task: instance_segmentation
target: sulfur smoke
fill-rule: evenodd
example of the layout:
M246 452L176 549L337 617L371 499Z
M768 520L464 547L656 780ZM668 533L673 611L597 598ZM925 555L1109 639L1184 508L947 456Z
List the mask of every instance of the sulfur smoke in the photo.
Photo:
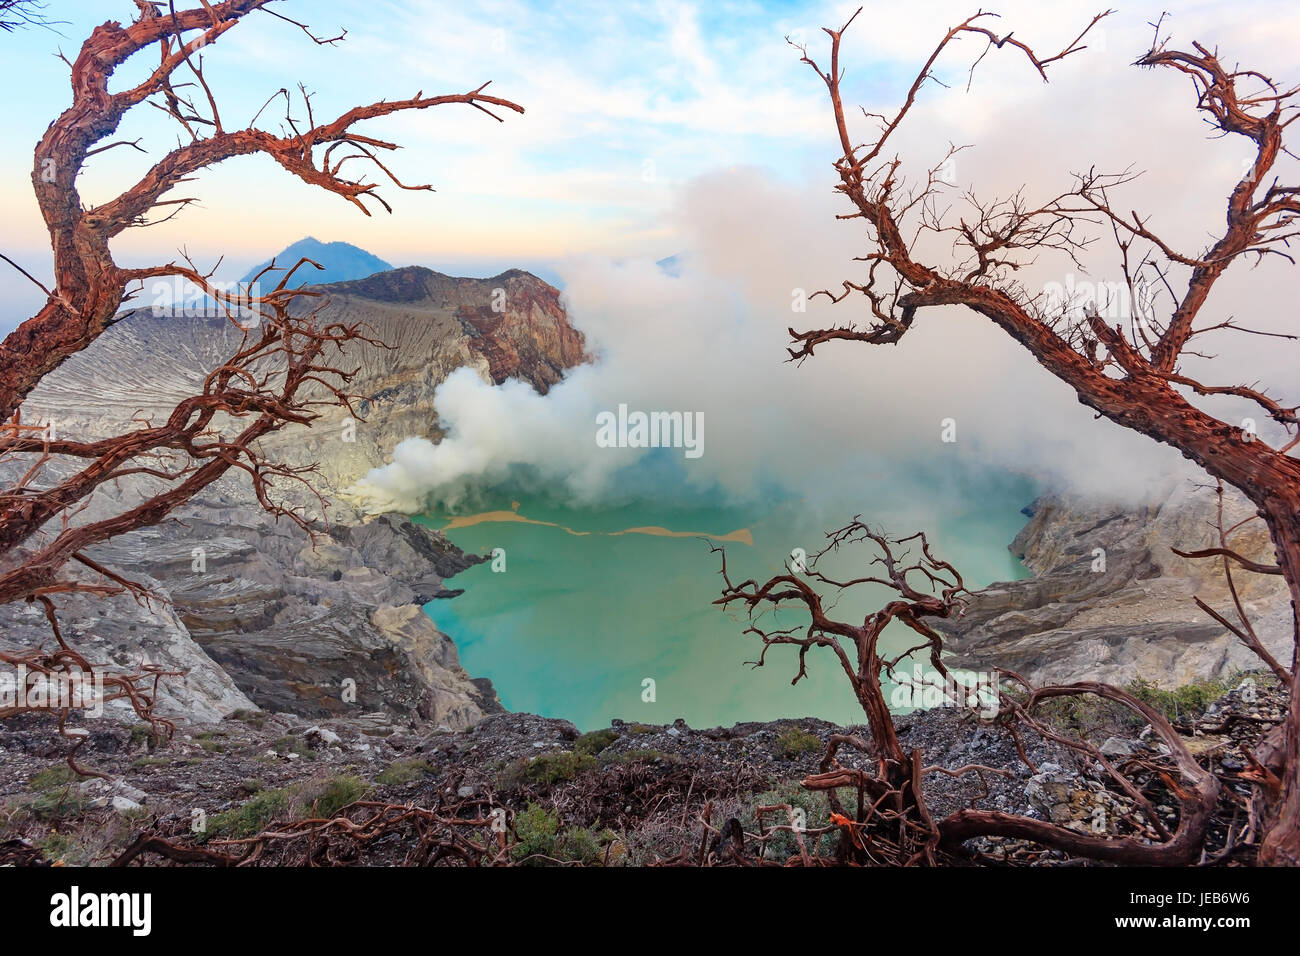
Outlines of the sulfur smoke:
M445 438L438 444L413 436L396 447L391 464L372 471L361 485L374 506L412 511L433 503L455 507L470 493L524 471L574 501L593 503L624 495L640 469L661 468L668 477L645 493L680 498L716 491L742 501L778 488L814 501L868 496L873 483L934 483L935 477L998 470L1030 476L1043 485L1132 500L1186 471L1177 454L1094 416L1001 331L958 309L927 312L899 346L875 347L840 342L824 346L801 367L786 361L787 326L817 327L863 319L863 305L850 299L834 306L821 296L795 311L817 288L836 288L855 249L853 230L834 225L834 206L809 189L778 183L753 170L703 178L684 192L679 216L691 246L670 271L650 261L573 260L562 271L570 320L586 334L597 359L573 370L545 397L516 380L495 388L467 367L453 372L435 395ZM598 441L598 422L622 406L647 413L676 412L701 416L708 438L700 457Z

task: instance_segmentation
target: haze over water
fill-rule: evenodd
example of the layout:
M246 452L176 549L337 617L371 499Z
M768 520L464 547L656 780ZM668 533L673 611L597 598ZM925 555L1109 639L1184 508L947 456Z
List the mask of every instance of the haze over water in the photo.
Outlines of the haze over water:
M762 650L758 637L744 634L744 615L712 606L722 587L719 558L697 534L731 538L725 544L733 583L780 573L797 546L813 556L823 545L825 531L845 524L855 515L895 537L928 530L935 555L954 562L972 589L1027 574L1006 547L1026 520L1020 510L1036 495L1029 480L1008 474L986 474L958 482L924 481L908 486L872 486L855 507L814 507L786 493L757 504L731 505L700 500L685 504L643 500L579 508L503 488L484 497L455 522L444 512L420 517L469 553L504 549L505 572L493 572L491 564L476 565L447 583L466 593L425 606L435 623L455 640L463 666L471 675L491 678L507 709L568 719L584 730L606 726L612 718L662 724L680 717L695 728L808 715L840 723L859 723L864 719L835 656L825 648L808 652L809 675L794 687L797 648L772 647L762 669L747 666ZM858 622L887 599L884 588L863 588L837 603L835 615ZM875 554L859 548L826 559L823 569L862 569ZM917 643L917 635L901 627L885 637L890 648L900 651ZM766 622L788 626L805 621L792 609ZM654 680L654 701L644 700L646 679Z

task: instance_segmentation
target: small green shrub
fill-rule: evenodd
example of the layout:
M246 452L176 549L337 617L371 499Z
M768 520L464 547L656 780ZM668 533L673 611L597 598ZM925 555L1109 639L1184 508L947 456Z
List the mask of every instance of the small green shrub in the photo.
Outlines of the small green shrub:
M603 843L615 837L609 831L599 834L587 828L573 827L561 829L558 814L532 802L526 810L516 815L515 822L516 845L511 849L515 860L527 860L528 865L549 865L550 861L575 862L590 865L601 863L604 855ZM549 859L527 859L531 857L545 857Z
M203 750L210 753L226 753L226 747L223 741L228 735L225 731L205 731L195 735L195 739Z
M309 816L327 818L332 817L344 807L362 798L369 789L369 785L361 778L353 775L341 775L326 779L322 782L306 782L297 795L297 801Z
M392 764L378 775L375 779L376 783L387 786L405 784L420 778L426 774L432 772L431 766L425 760L412 760L410 761L399 761Z
M208 818L206 829L199 837L201 843L213 838L236 839L251 836L265 829L278 818L331 817L344 807L363 797L369 788L365 781L353 775L342 775L279 789L261 789L262 781L246 780L240 786L246 791L255 790L254 795L242 805L212 815Z
M601 836L588 828L570 827L562 831L558 844L559 858L563 860L579 862L585 865L595 865L602 861L604 851Z
M304 741L292 735L285 735L276 739L272 746L276 753L282 756L292 753L304 758L315 760L318 755L308 747Z
M575 751L581 754L596 755L609 746L619 738L619 734L610 728L586 733L579 737L575 744Z
M231 714L232 719L245 723L255 728L260 730L264 724L267 718L265 712L246 709L238 709Z
M758 833L760 829L757 807L785 804L803 812L802 820L805 831L819 830L829 825L829 807L825 795L807 791L795 782L782 782L774 789L756 794L741 818L742 828L749 833ZM772 834L767 841L763 853L765 859L783 862L799 852L797 839L792 832L783 831ZM833 830L818 836L805 832L805 845L810 853L830 853L838 837L837 832ZM792 825L789 816L783 810L763 814L762 828L770 833L774 827ZM836 792L850 814L856 802L856 791L851 788L843 788Z
M1139 676L1132 681L1126 689L1134 696L1163 713L1171 722L1179 722L1198 718L1204 714L1210 705L1230 691L1235 685L1216 679L1194 682L1169 690L1162 689L1157 682L1149 681Z
M517 861L534 855L553 856L559 828L559 817L538 804L530 804L526 810L516 815L515 822L516 845L512 849L512 854Z
M25 807L37 818L44 821L49 821L82 816L91 809L91 799L75 787L63 787L44 790Z
M81 778L71 767L65 764L60 764L43 769L32 776L28 783L28 789L37 792L50 790L56 787L61 787L78 782Z
M153 728L148 723L134 723L129 727L130 743L133 748L145 747L148 751L153 751L160 741Z
M1121 704L1095 695L1047 699L1035 707L1035 714L1060 729L1096 742L1110 735L1133 737L1147 722L1141 715ZM1162 689L1158 683L1138 676L1124 688L1135 697L1160 712L1174 724L1202 717L1210 705L1236 686L1232 678L1193 682L1170 690ZM1017 695L1023 702L1028 697Z
M508 766L503 773L501 782L507 789L525 784L542 785L553 785L569 781L596 765L595 759L589 755L565 750L521 759Z
M808 753L819 752L823 750L823 745L819 737L800 728L792 726L785 729L778 736L775 742L775 753L784 760L794 760Z
M615 754L607 755L606 759L607 763L630 764L643 762L648 763L658 762L669 764L681 763L681 758L676 755L653 749L641 748L634 748Z
M85 848L73 835L51 832L39 844L44 858L52 862L60 862L73 865L82 865L85 861Z
M289 791L282 789L260 791L244 804L212 815L207 821L206 829L198 836L201 842L216 838L238 839L251 836L263 830L278 816L284 813L288 806Z

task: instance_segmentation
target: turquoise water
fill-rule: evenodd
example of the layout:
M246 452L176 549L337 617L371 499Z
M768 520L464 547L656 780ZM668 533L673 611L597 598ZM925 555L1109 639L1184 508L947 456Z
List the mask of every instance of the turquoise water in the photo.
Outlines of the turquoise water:
M748 528L754 545L730 541L726 547L733 582L780 573L793 547L816 553L826 530L846 523L854 514L898 537L918 529L896 521L913 512L918 490L896 489L892 496L872 493L873 510L812 508L802 501L777 496L759 505L665 505L639 501L598 508L573 509L504 490L476 505L474 512L508 510L515 501L521 516L563 527L493 521L448 530L448 536L464 550L479 553L504 550L504 571L480 564L447 582L466 593L425 606L438 627L454 639L467 672L492 679L507 709L569 719L584 730L608 725L611 718L662 724L680 717L695 727L813 715L839 723L860 723L863 718L834 653L822 648L808 652L808 676L793 687L797 648L773 647L761 669L748 666L762 649L757 637L744 634L743 612L729 613L710 604L720 593L719 558L700 538L610 533L643 526L720 535ZM1032 499L1035 490L1022 478L996 476L965 484L961 495L948 494L925 523L937 556L953 561L973 588L1026 575L1005 547L1026 520L1019 510ZM885 591L842 597L835 616L858 621L881 604ZM824 568L860 569L874 555L863 551L839 554ZM899 651L917 643L915 633L902 628L885 639ZM417 519L444 528L450 516L434 513ZM793 610L776 618L785 627L800 621Z

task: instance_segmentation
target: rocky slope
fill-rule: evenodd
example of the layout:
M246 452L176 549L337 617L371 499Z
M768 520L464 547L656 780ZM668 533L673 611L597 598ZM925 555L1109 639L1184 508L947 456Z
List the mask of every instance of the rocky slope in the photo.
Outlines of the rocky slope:
M524 714L492 714L467 730L447 733L378 713L312 722L288 715L241 711L217 725L180 735L159 748L137 729L94 720L81 758L109 779L77 779L62 762L64 750L45 717L26 716L0 724L0 865L100 864L112 861L145 834L222 853L248 854L247 845L224 843L268 828L283 832L296 820L330 814L359 798L389 805L402 815L417 807L478 817L504 808L517 843L512 859L538 853L537 863L641 865L688 853L693 862L704 852L700 817L707 812L716 827L735 819L744 833L747 862L783 861L799 852L793 840L782 836L760 849L758 808L786 802L803 815L810 850L831 859L839 832L830 819L824 797L800 788L799 781L817 771L832 734L851 733L869 739L869 731L806 718L697 730L680 721L664 726L622 722L582 735L568 722ZM927 805L936 820L971 805L1052 821L1081 833L1135 834L1134 802L1108 776L1059 743L1022 734L1023 758L1010 734L954 708L938 708L895 719L903 746L923 753L925 764L954 771L976 762L997 772L956 776L933 771L922 778ZM1263 733L1283 718L1285 691L1263 681L1249 694L1231 691L1199 712L1176 716L1186 745L1223 783L1224 793L1209 835L1206 852L1221 851L1240 824L1240 800L1250 789L1240 775ZM428 834L398 828L354 851L342 840L331 859L319 855L330 839L323 833L280 842L255 856L259 865L314 862L385 864L419 862ZM1145 785L1156 786L1141 764L1162 761L1168 750L1134 719L1091 729L1094 742ZM986 864L1068 865L1065 855L1016 840L980 839L971 842ZM1170 828L1177 824L1176 799L1153 790L1155 811ZM878 756L845 748L837 756L844 766L871 769ZM373 805L351 811L355 822L374 815ZM1239 862L1250 862L1252 848L1237 850ZM157 865L163 858L146 853L142 861Z
M865 727L840 728L816 719L740 724L729 728L693 729L680 720L666 727L616 721L611 728L582 735L570 722L524 714L493 714L468 730L449 733L407 726L376 715L314 723L286 716L242 713L200 733L182 735L158 750L120 727L98 721L83 752L86 763L109 773L113 779L64 782L67 775L47 771L61 758L61 747L30 718L0 725L0 812L0 840L17 838L69 863L107 862L142 828L192 839L191 821L200 810L218 838L235 835L222 829L241 807L260 805L271 792L314 794L330 779L365 781L371 799L431 807L455 796L486 799L520 813L533 802L558 809L566 822L617 835L635 865L699 844L695 819L709 800L716 823L737 815L752 833L754 806L788 799L807 812L810 829L826 824L824 799L800 789L796 781L816 771L831 733L868 734ZM978 794L999 809L1040 815L1028 791L1033 775L1018 759L1010 736L995 737L948 708L899 719L903 744L924 749L929 761L954 769L971 762L973 753L990 765L1009 768L1007 776L988 776L988 792L975 779L927 775L927 798L937 815L954 811ZM1030 759L1050 768L1072 763L1067 751L1054 743L1028 742ZM846 766L870 767L874 756L845 750L841 757ZM311 796L294 798L278 812L288 817L301 812ZM46 841L41 814L67 836L67 840ZM389 850L402 853L408 846L388 839ZM65 803L47 811L46 805L61 796ZM51 777L61 782L45 791Z
M70 596L59 598L64 626L120 669L147 663L189 672L186 678L165 681L162 712L203 722L252 706L318 717L351 710L375 710L455 728L468 726L500 707L489 682L464 674L452 641L434 627L420 605L447 592L442 581L471 562L441 535L400 516L365 517L339 495L408 436L439 437L433 392L451 371L466 364L496 383L515 376L544 392L584 356L582 336L569 325L556 289L517 269L489 279L459 279L417 267L319 288L328 297L323 319L365 323L386 349L357 342L347 353L346 365L359 369L351 384L365 421L345 430L345 412L333 408L311 428L290 427L265 442L267 457L296 465L320 463L315 485L332 502L320 521L317 542L288 521L273 522L255 502L244 476L231 473L165 522L94 549L92 556L152 586L167 600L141 608L128 598L107 602ZM144 310L130 314L41 383L24 407L25 420L54 421L61 435L97 436L123 429L133 419L162 416L235 349L241 333L225 318L190 312L159 316ZM0 647L23 647L48 638L43 622L18 606L0 608ZM147 485L125 481L99 491L79 521L115 512L139 499Z
M1138 676L1172 687L1263 665L1241 642L1192 603L1195 595L1236 621L1219 561L1180 559L1171 549L1190 551L1217 545L1215 489L1190 483L1174 486L1155 504L1135 507L1051 494L1033 503L1031 518L1010 547L1036 575L1028 580L995 584L975 594L962 618L943 624L956 664L974 668L1001 666L1016 670L1034 682L1096 680L1123 685ZM1280 578L1237 571L1233 577L1261 640L1279 660L1289 664L1291 652L1291 612L1289 595ZM1253 521L1232 536L1233 545L1246 556L1267 564L1276 560L1262 522ZM1255 510L1231 488L1225 496L1225 525L1231 527Z
M583 336L570 326L557 290L531 274L515 269L487 279L455 278L421 267L405 267L358 280L316 287L327 299L321 321L366 324L369 335L387 347L353 342L340 364L358 369L348 389L365 397L357 406L364 420L345 432L346 411L331 407L310 429L291 426L268 438L267 445L279 459L292 463L319 462L326 495L333 495L385 459L397 442L408 436L440 437L432 394L452 370L466 365L497 384L509 376L524 380L543 393L560 380L564 370L585 360ZM121 430L137 418L163 416L238 348L242 332L227 317L193 311L141 310L129 314L88 348L69 359L31 394L24 407L27 420L54 421L63 434L102 435ZM299 300L301 308L316 307L320 302Z

